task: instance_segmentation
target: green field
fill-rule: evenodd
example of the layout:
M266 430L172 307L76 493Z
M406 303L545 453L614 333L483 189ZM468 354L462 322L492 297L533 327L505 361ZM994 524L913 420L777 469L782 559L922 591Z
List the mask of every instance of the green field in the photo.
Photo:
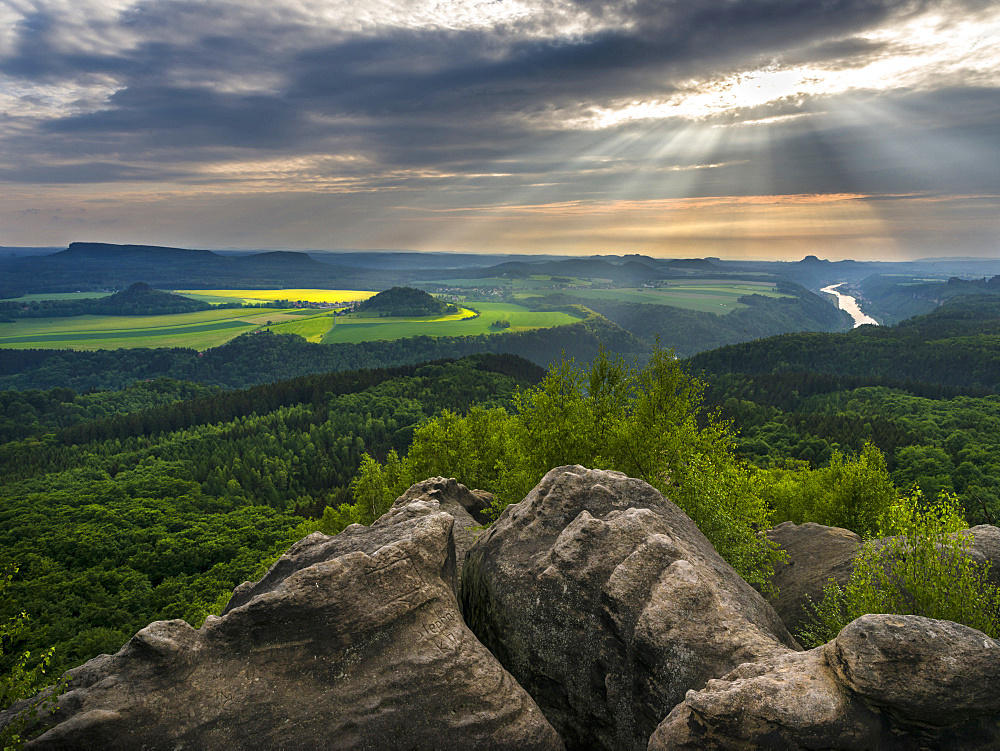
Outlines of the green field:
M467 279L461 278L434 280L426 283L459 289L478 289L499 287L514 293L522 291L562 289L588 287L594 282L576 277L555 275L557 279L569 281L553 282L553 275L532 275L528 277L491 277Z
M693 280L689 281L672 281L662 287L652 288L578 289L566 290L567 294L586 300L607 300L665 305L718 314L725 314L746 306L738 301L739 297L750 294L758 294L773 298L790 296L776 291L774 283L744 281L733 282L722 280ZM514 295L520 299L541 296L528 293Z
M510 332L549 327L572 323L578 319L566 313L558 312L536 312L515 304L477 302L473 305L482 314L475 318L452 316L429 318L378 318L349 315L336 318L336 325L321 339L325 343L349 342L354 343L372 340L391 340L420 335L433 336L459 336ZM512 326L501 331L491 328L491 324L498 320L508 320Z
M56 300L94 299L106 297L113 293L107 292L75 292L73 293L47 293L29 294L16 298L5 299L5 301L21 301L26 302Z
M328 312L317 313L313 308L289 312L288 316L295 316L295 319L272 325L268 327L271 332L282 334L297 334L312 342L320 342L334 324L335 319L333 314Z
M146 347L188 347L200 350L220 345L243 333L264 327L269 320L275 324L269 328L280 331L283 321L309 328L309 319L300 315L303 311L269 308L247 310L227 309L157 316L87 316L21 319L11 323L0 323L0 348L45 348L106 349ZM329 321L325 312L309 311L315 317ZM313 340L317 342L322 335L315 332L319 325L312 324Z
M282 334L297 334L313 342L361 342L369 340L389 340L418 335L453 336L509 332L560 325L575 321L574 316L559 312L533 312L517 304L477 303L475 307L483 313L478 317L470 310L462 308L460 313L432 318L380 318L362 314L335 316L331 310L262 308L252 309L218 309L179 314L151 316L88 316L19 319L9 323L0 323L0 348L110 349L148 347L186 347L201 350L221 345L241 334L263 328ZM508 320L512 326L501 331L490 328L493 321Z

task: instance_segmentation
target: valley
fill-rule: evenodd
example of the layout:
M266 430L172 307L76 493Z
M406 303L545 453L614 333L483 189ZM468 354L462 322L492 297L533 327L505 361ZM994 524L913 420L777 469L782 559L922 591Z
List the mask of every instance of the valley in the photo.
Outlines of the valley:
M413 483L441 474L490 494L492 516L522 499L551 467L575 463L616 468L654 485L696 522L735 575L762 587L777 563L756 532L784 521L834 525L871 538L890 510L912 498L944 499L956 524L994 524L1000 516L1000 466L996 465L1000 295L956 295L928 313L891 326L861 326L831 302L828 289L868 306L866 278L843 283L836 268L819 277L810 261L783 277L757 268L692 270L603 258L595 263L549 260L537 264L550 273L421 279L419 270L390 272L412 283L374 292L375 287L250 286L204 289L165 283L162 290L138 282L116 292L33 293L3 302L0 334L0 566L16 567L0 622L24 610L32 621L14 649L40 654L52 646L56 672L117 649L149 621L180 618L195 626L223 610L235 586L258 577L291 544L314 531L333 536L352 525L373 523ZM921 282L974 292L985 285ZM6 652L0 670L12 669Z

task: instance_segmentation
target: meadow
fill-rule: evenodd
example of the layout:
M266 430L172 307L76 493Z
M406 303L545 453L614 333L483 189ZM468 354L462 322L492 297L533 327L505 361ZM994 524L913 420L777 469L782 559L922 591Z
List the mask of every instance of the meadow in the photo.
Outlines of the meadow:
M394 340L418 335L435 336L459 336L502 332L490 326L499 319L511 323L502 333L561 325L578 320L569 314L557 312L533 312L517 304L477 303L482 316L463 306L458 313L430 318L381 318L366 314L335 315L332 310L312 308L292 309L285 308L219 309L169 315L143 316L86 316L19 319L13 322L0 323L0 348L46 348L90 350L147 347L186 347L201 350L220 345L244 333L265 328L275 333L300 335L310 342L361 342L373 340ZM347 302L348 295L363 300L374 293L359 291L286 289L280 290L207 290L202 294L189 296L212 302L259 302L271 294L286 294L291 299L309 302ZM260 298L246 297L247 293L257 294ZM54 299L50 295L37 299Z
M17 301L30 302L46 300L66 300L89 299L95 299L110 296L111 292L75 292L71 293L46 293L28 294L15 298L10 298L10 301Z
M491 326L497 320L509 321L510 327L502 329L503 333L550 327L572 323L579 319L566 313L549 311L545 312L531 311L520 305L508 303L477 303L472 304L480 313L478 317L463 307L459 314L432 318L381 318L350 315L336 317L336 325L321 339L325 343L349 342L353 343L375 340L391 340L420 335L431 336L459 336L502 333Z
M241 334L261 328L272 322L274 331L284 322L304 325L303 311L272 308L251 309L220 309L168 315L146 316L77 316L73 317L20 319L14 322L0 323L0 348L65 348L90 350L145 347L188 347L201 350L220 345ZM313 317L324 318L328 314L309 310Z

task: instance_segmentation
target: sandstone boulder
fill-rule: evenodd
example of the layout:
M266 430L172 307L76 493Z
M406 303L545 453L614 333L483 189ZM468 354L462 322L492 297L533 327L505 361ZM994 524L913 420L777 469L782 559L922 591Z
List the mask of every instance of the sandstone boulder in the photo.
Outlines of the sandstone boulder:
M768 531L767 537L787 552L787 562L776 564L772 583L778 594L770 602L790 632L797 632L807 616L805 607L809 601L818 602L822 599L824 587L832 577L841 587L847 582L853 569L853 562L861 547L861 538L849 530L812 523L797 525L791 522L785 522Z
M993 585L1000 586L1000 528L986 524L973 527L968 531L972 538L970 552L974 559L981 563L990 563L990 568L987 580Z
M619 473L568 466L551 470L521 503L510 506L473 546L466 561L462 601L467 623L536 701L570 748L642 749L659 722L691 690L741 664L786 652L794 643L770 605L726 564L690 519L650 485Z
M994 690L1000 677L1000 643L975 630L952 623L914 616L866 615L845 627L837 638L823 646L803 653L789 652L738 668L722 679L709 681L702 691L691 691L660 725L649 741L648 751L689 750L711 748L738 749L778 748L785 749L863 749L886 748L996 749L1000 743L1000 695Z
M182 621L157 622L142 630L115 655L103 655L72 671L72 680L52 719L56 725L29 744L28 748L174 749L178 748L231 749L401 748L414 749L522 748L557 749L563 745L534 702L466 628L455 600L454 517L440 511L441 502L418 494L410 502L399 504L369 529L355 524L334 538L314 533L291 548L258 583L240 586L222 617L210 617L197 631Z

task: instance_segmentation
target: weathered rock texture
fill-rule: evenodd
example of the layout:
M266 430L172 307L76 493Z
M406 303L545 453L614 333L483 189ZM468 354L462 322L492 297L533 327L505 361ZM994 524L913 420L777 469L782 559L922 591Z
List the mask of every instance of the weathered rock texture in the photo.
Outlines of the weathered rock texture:
M466 554L477 536L474 529L483 523L479 519L488 519L482 499L452 478L434 477L415 484L396 500L392 507L369 528L361 525L351 525L336 536L328 536L316 533L296 543L274 565L261 580L255 583L245 583L236 588L224 614L277 585L291 573L354 549L364 549L367 553L383 543L384 534L375 531L394 525L403 520L421 517L434 512L446 512L454 518L452 533L455 550L455 571L443 574L445 581L455 582L457 596L456 572L460 575Z
M975 630L952 623L914 616L866 615L848 625L834 641L808 652L788 652L756 663L742 665L721 680L711 680L703 691L693 691L669 714L650 739L649 751L709 749L824 749L994 749L1000 746L1000 643Z
M570 466L551 470L521 503L511 506L477 541L467 557L463 588L463 608L468 624L534 698L570 748L644 749L651 732L689 690L742 664L785 652L794 643L772 608L725 563L689 518L647 483L617 473Z
M969 531L973 539L970 548L970 553L978 562L987 562L991 565L987 581L1000 587L1000 528L985 524L972 527Z
M808 617L804 606L810 601L818 602L822 599L824 587L831 578L842 586L846 584L852 572L855 558L861 551L862 539L850 530L811 523L799 525L786 521L768 531L766 536L787 552L787 563L778 563L771 581L778 593L771 603L789 631L796 633ZM971 535L969 554L976 561L991 564L988 581L1000 587L1000 528L988 525L979 525L961 534Z
M334 538L314 533L293 546L258 583L240 586L222 618L210 617L198 631L181 621L156 622L141 631L117 654L99 656L74 672L70 690L60 699L54 727L29 744L29 748L177 749L455 748L562 748L562 743L533 701L466 628L457 605L452 515L441 512L437 491L454 490L455 481L422 483L427 493L413 492L369 529L355 524Z
M387 516L391 517L396 511L407 507L415 501L432 504L437 503L440 510L452 515L455 521L453 532L456 554L456 567L460 581L466 555L479 533L482 526L489 524L492 520L488 511L489 506L492 501L492 495L483 491L472 491L452 478L435 477L415 484L397 499Z
M842 586L846 584L852 572L854 559L861 549L861 538L849 530L812 523L797 525L791 522L785 522L768 531L766 536L787 552L787 562L776 564L772 583L778 596L770 602L790 632L797 632L807 616L804 608L809 601L818 602L822 599L824 587L831 578Z

